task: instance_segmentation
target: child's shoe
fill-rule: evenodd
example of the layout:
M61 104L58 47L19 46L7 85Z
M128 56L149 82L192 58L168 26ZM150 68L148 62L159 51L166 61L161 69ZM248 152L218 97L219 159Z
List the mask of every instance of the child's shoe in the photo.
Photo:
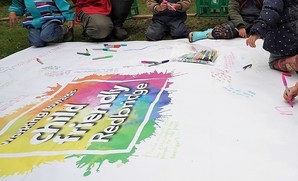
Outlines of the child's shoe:
M122 41L123 40L127 38L128 38L128 33L127 32L123 27L119 26L115 26L114 29L114 34L117 39Z
M271 68L281 71L288 72L294 71L298 71L298 55L294 55L296 56L293 56L282 58L273 62L272 62L269 64Z
M66 24L65 24L61 25L61 26L63 33L63 41L67 42L72 41L73 41L74 37L74 30L73 28L69 28Z
M212 37L211 33L213 29L208 29L204 31L200 31L190 32L188 36L188 39L190 43L193 42L204 39L211 38L212 38Z
M69 28L68 32L65 34L64 33L63 40L63 41L68 42L75 40L74 39L74 29L73 28Z

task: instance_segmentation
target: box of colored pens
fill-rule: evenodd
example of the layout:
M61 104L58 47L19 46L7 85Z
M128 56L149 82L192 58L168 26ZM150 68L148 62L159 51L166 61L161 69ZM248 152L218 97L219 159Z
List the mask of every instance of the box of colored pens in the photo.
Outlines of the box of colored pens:
M218 54L217 50L207 49L200 49L202 50L198 50L195 52L191 52L183 55L173 60L173 61L184 62L194 63L207 64L213 64L215 61L218 55Z

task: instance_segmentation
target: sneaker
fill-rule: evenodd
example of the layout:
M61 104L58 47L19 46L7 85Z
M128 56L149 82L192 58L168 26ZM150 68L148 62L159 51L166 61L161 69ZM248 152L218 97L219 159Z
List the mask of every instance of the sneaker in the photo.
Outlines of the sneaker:
M65 24L61 24L63 25L60 25L61 29L62 29L63 35L67 33L69 31L69 27Z
M212 38L211 31L212 33L212 29L208 29L204 31L200 31L190 32L188 36L188 39L190 43L193 42L204 39L211 38Z
M298 71L298 55L294 55L296 56L285 57L277 60L270 63L269 64L271 68L281 71L285 72Z
M115 37L119 40L123 40L127 38L128 38L128 34L126 30L122 27L118 26L114 27L114 33Z

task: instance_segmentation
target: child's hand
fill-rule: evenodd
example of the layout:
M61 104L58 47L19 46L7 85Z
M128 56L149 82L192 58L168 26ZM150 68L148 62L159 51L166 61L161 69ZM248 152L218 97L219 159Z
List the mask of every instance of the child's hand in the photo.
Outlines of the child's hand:
M166 1L163 1L161 4L157 5L156 10L156 11L160 12L165 10L165 8L166 10L168 6Z
M69 29L74 27L74 21L69 21L68 20L67 25Z
M246 29L245 28L241 28L237 31L239 32L239 36L243 38L246 38L247 36Z
M176 9L174 10L181 10L182 9L182 5L177 3L172 3L174 4L170 4Z
M10 12L9 15L9 19L10 27L14 26L18 21L18 16L17 18L16 12Z
M256 34L253 35L249 36L249 38L247 38L246 43L246 45L251 47L254 48L256 47L255 43L258 38L259 40L260 36Z
M294 99L298 94L298 81L295 86L291 87L290 87L288 92L284 91L283 97L286 101L290 101Z

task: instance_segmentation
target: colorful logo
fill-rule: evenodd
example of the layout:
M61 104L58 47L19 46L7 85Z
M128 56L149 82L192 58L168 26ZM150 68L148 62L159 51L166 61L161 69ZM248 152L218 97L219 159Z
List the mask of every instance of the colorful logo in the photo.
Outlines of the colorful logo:
M64 86L59 85L54 92L50 95L43 102L22 108L12 114L1 118L0 143L0 176L5 176L15 174L23 174L45 163L49 164L55 161L63 161L69 158L74 158L78 159L76 163L78 168L85 168L85 176L90 175L92 167L97 166L99 171L101 165L105 161L112 163L119 161L123 163L127 163L129 157L136 151L136 146L143 140L152 136L156 128L155 120L160 117L159 113L164 106L170 103L169 93L166 91L170 84L169 79L172 75L169 73L155 73L150 73L135 75L107 75L103 76L91 75L84 78L75 80ZM14 166L16 163L18 167Z

